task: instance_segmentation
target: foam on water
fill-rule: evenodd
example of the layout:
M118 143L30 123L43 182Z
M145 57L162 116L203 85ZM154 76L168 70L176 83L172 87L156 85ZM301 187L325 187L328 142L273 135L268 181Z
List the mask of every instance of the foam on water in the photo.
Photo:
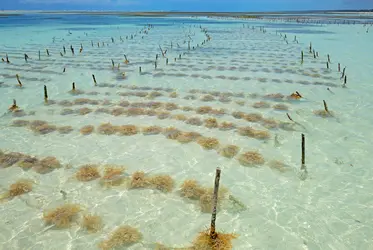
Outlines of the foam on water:
M1 204L1 245L3 249L94 249L116 226L127 224L138 228L143 235L142 243L133 245L128 249L154 249L155 241L171 246L188 246L199 232L208 226L211 215L201 212L198 203L180 197L178 189L184 180L193 179L212 188L216 166L222 169L221 184L248 209L236 212L226 201L218 214L217 225L219 231L235 232L240 235L233 243L233 249L342 249L372 249L373 229L372 195L373 177L369 155L373 140L371 107L373 102L371 45L373 41L373 31L362 25L276 23L263 21L243 21L200 18L151 18L75 15L43 15L10 16L0 20L1 41L0 46L1 57L9 56L10 64L0 62L0 109L3 113L0 122L0 149L28 154L38 157L54 156L68 166L43 175L13 166L1 169L0 181L3 192L19 178L31 178L37 182L32 192ZM165 128L171 126L186 132L198 132L204 136L217 138L222 146L232 144L240 147L240 153L258 150L267 162L259 167L243 167L237 159L228 159L218 154L216 150L205 150L195 142L182 144L161 134L123 136L98 134L97 129L102 122L117 125L132 124L141 127L155 125ZM166 174L176 180L174 192L164 193L150 189L129 190L124 187L103 188L97 181L83 183L71 178L79 167L87 163L126 165L128 175L141 170L151 175ZM79 203L89 212L102 216L105 225L101 232L89 234L75 224L69 229L49 229L42 219L42 212L66 202ZM236 129L224 130L191 124L171 117L178 114L203 119L215 117L218 123L231 122L237 127L250 126L270 132L270 139L264 140L240 135ZM111 115L110 111L125 99L134 107L161 101L170 113L161 118L154 115ZM27 128L10 126L17 119L46 121L56 126L72 126L73 132L65 134L54 132L40 136ZM280 123L289 122L286 113L304 126L268 127L264 121L255 122L235 118L233 114L239 111L249 114L256 113ZM306 135L306 162L308 173L306 180L299 179L301 132ZM296 91L305 97L298 101L270 99L264 96L279 93L287 96ZM14 98L27 115L19 118L6 111ZM87 98L100 102L67 107L60 105L60 101L73 101L79 98ZM93 112L81 116L77 113L61 115L63 108L78 109L89 107ZM323 118L315 115L314 111L323 109L324 99L335 117ZM195 109L204 106L226 110L223 114L200 114ZM285 163L286 171L281 172L269 167L271 159ZM337 71L337 63L346 68L347 88L342 88L341 73ZM96 130L92 135L81 135L78 130L85 125L94 125ZM85 93L73 96L69 93L73 82ZM45 105L43 98L43 85L48 87L49 105ZM320 55L315 59L308 52L309 42ZM284 111L272 109L275 104L286 104L290 110ZM212 40L201 45L206 38L200 27L206 28ZM148 24L155 25L147 34L139 33ZM110 108L109 114L94 112L99 108ZM168 66L158 46L167 51ZM330 70L326 69L327 53L331 58ZM151 91L158 91L161 95L149 99ZM17 86L16 73L20 76L23 88ZM252 107L261 100L267 103L259 108ZM304 64L300 63L300 52L304 50ZM93 86L92 73L97 78L98 86ZM120 69L112 68L111 60L120 65ZM27 63L22 59L25 52L30 58ZM70 44L75 48L75 56L71 55ZM155 54L160 55L154 70ZM128 56L129 64L124 64L124 54ZM67 193L67 201L61 195L61 190ZM261 32L260 26L265 26L266 33ZM66 46L66 55L60 56ZM105 99L113 104L104 105ZM175 107L164 103L176 103ZM78 53L82 43L83 51ZM177 96L169 97L175 91ZM286 33L288 45L284 39Z

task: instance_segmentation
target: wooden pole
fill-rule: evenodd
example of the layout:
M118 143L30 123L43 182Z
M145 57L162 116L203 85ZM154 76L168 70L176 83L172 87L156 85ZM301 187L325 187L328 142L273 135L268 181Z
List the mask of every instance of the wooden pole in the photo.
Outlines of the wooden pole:
M95 86L97 86L97 82L94 74L92 74L93 79Z
M44 98L45 102L48 102L48 96L47 87L48 86L44 85Z
M21 82L18 74L16 74L16 76L19 86L22 87L22 82Z
M301 136L302 137L301 150L301 159L302 169L305 165L305 137L303 133Z
M323 99L324 109L328 114L329 112L328 107L326 101L324 100Z
M216 171L215 181L213 197L213 205L211 221L210 234L210 238L212 239L216 239L217 235L216 230L215 232L216 226L216 216L217 210L218 194L220 178L221 171L220 168L217 168Z

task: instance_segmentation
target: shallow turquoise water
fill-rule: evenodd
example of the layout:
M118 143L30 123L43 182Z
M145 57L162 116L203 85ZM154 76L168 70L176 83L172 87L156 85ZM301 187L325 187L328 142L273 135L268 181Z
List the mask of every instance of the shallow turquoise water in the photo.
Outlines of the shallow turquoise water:
M369 154L372 148L371 111L373 90L371 86L373 67L371 53L372 31L365 25L311 24L195 18L136 18L109 16L45 15L27 15L0 19L1 38L0 49L1 57L9 56L10 63L0 63L0 108L3 112L0 124L0 148L5 152L19 152L40 158L55 156L65 166L46 174L40 174L33 170L25 171L16 165L1 169L0 183L3 193L18 179L27 178L37 182L31 192L1 203L1 243L2 249L94 249L115 227L125 224L138 228L143 236L142 242L131 246L127 249L154 249L156 241L172 247L189 246L199 231L208 227L211 215L200 211L199 203L180 196L179 187L185 179L194 179L204 185L212 188L216 166L222 169L221 185L228 188L229 193L245 205L245 210L238 209L230 199L223 200L217 221L218 230L240 234L233 244L233 249L371 249L373 236L372 187L373 176ZM165 193L152 189L129 189L123 186L108 188L102 187L99 180L80 182L73 177L80 166L88 163L125 165L128 176L139 170L149 175L168 174L175 180L173 192ZM163 134L122 136L99 134L96 128L103 123L118 125L133 124L140 128L156 125L165 128L172 126L186 132L192 131L220 140L219 148L207 151L195 142L184 144L166 138ZM96 213L102 217L105 226L98 233L90 234L80 227L79 219L66 229L54 229L44 223L43 212L67 202L82 204L86 213ZM28 127L14 127L12 122L19 120L45 120L51 125L72 127L73 131L65 134L57 131L45 134L35 133ZM165 105L144 115L129 115L117 109L121 101L128 101L132 107L149 107L151 102L173 103L178 106ZM242 166L237 158L241 153L252 150L260 152L266 161L263 165ZM269 132L269 138L263 139L240 135L239 128L247 126ZM301 132L306 136L306 163L308 174L304 180L300 167L300 144ZM230 130L205 127L205 118L216 118L218 123L231 122L237 127ZM228 143L241 148L236 158L228 159L217 152ZM246 114L258 113L264 116L256 121L234 118L237 110ZM322 118L313 112L322 109L324 99L334 117ZM207 105L216 110L225 109L224 113L197 114L196 108ZM86 125L93 125L96 129L91 135L81 135L78 130ZM6 112L14 98L24 113ZM348 81L345 89L337 66L345 67ZM289 100L285 97L296 91L304 96L301 100ZM88 98L90 103L65 106L78 98ZM200 118L202 125L193 125L176 115L184 115L183 119ZM271 167L273 159L284 164L284 172ZM309 42L320 55L316 59L308 52ZM265 97L276 92L285 95L281 100ZM74 82L77 89L85 92L79 95L69 93ZM48 87L48 106L43 99L43 85ZM286 104L287 111L273 109L276 104ZM162 56L159 46L167 51L168 65ZM207 36L200 28L206 29L212 39L202 45ZM326 69L327 53L331 58L330 69ZM301 126L288 121L287 113ZM300 52L304 50L304 63L300 63ZM18 87L16 73L24 87ZM92 74L96 77L98 86L94 86ZM71 55L70 44L74 47L75 55ZM262 100L262 108L253 107ZM24 53L28 53L29 61L25 62ZM100 108L108 108L105 112L96 112ZM130 62L125 65L124 53ZM156 54L160 55L155 69ZM146 28L148 34L138 33ZM67 194L64 200L60 190ZM147 24L155 25L147 30ZM91 110L76 110L85 107Z

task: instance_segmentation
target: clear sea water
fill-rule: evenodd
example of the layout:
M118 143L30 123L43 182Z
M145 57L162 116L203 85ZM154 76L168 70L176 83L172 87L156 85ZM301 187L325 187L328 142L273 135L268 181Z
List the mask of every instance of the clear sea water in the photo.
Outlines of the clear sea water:
M207 187L213 187L216 167L221 167L221 185L227 188L230 195L244 204L245 209L237 209L231 199L224 200L217 216L217 231L238 233L239 237L233 241L233 249L242 250L256 249L363 250L373 249L373 170L369 155L372 151L373 61L372 53L373 31L371 25L293 23L256 20L251 21L180 17L124 17L109 15L69 15L28 14L0 18L0 56L5 59L7 53L11 63L0 62L0 148L4 153L19 152L41 158L55 156L65 166L46 174L40 174L33 170L25 171L16 165L0 169L0 188L3 193L17 180L27 178L35 181L33 191L0 203L0 249L98 249L98 245L115 227L126 224L137 228L143 235L141 242L122 249L155 249L156 241L171 247L189 246L198 233L209 226L211 214L201 212L198 202L181 197L179 189L184 180L193 179ZM170 175L175 181L174 191L167 193L152 189L129 189L124 186L104 188L97 181L81 182L72 177L83 164L113 164L124 165L129 176L136 171L143 171L148 175ZM218 149L206 150L195 142L185 144L166 138L164 134L123 136L99 134L96 127L109 122L114 125L132 124L140 128L153 125L165 128L172 126L183 131L199 133L204 136L218 138L221 148L229 144L238 146L240 150L237 156L231 159L221 156ZM67 202L81 204L87 212L102 216L104 227L92 235L81 228L78 220L67 229L54 229L44 223L43 212ZM94 112L100 108L117 109L120 101L128 101L133 106L151 102L174 103L178 107L163 117L144 115L128 116ZM27 127L14 127L12 122L19 120L45 120L51 125L73 127L71 132L62 134L57 131L45 134L35 133ZM236 124L236 129L224 130L189 124L173 117L178 114L203 119L214 117L220 125L224 121ZM236 158L245 151L257 151L266 159L263 165L243 166ZM247 126L270 132L270 137L264 140L240 135L238 128ZM234 118L233 112L258 113L265 117L255 122ZM307 177L301 171L301 133L305 134ZM79 98L87 98L100 102L69 107L62 106L61 101L73 101ZM226 110L224 114L197 114L196 109L203 106ZM76 110L87 106L93 112L83 115L77 113L61 115L61 111L67 108ZM24 112L22 117L16 117L8 109L14 99ZM315 111L324 109L323 99L334 116L325 118L315 115ZM97 130L89 135L79 134L79 128L92 124ZM344 87L337 64L346 67L347 83ZM297 90L303 97L299 101L285 98ZM272 167L273 160L283 162L284 172ZM285 95L281 100L264 97L277 92ZM73 81L82 95L70 95ZM268 128L265 118L274 119L278 126ZM44 103L43 85L48 87L48 105ZM286 104L288 111L273 109L276 104ZM319 56L315 59L309 52L310 42ZM148 94L156 90L162 95L150 98ZM167 51L168 65L159 47ZM206 37L203 28L212 39L202 45ZM262 108L252 106L261 101L265 102ZM24 86L18 87L16 74ZM98 86L94 86L92 74L96 77ZM325 68L330 54L330 69ZM75 55L71 55L70 44L74 47ZM304 51L304 61L301 65L301 51ZM157 108L156 112L166 112L165 108ZM299 125L291 123L286 113ZM24 52L29 56L28 63L24 59ZM125 64L124 53L130 62ZM155 26L148 30L147 23ZM146 29L148 34L138 32ZM60 190L66 193L65 200Z

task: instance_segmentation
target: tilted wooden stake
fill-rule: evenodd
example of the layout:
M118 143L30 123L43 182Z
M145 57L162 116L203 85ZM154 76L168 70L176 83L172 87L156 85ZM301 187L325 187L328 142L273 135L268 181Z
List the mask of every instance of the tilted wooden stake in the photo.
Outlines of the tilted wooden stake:
M23 86L21 80L20 82L19 76L17 73L16 76L19 86L22 87Z
M324 100L323 99L324 109L328 114L329 112L328 107L326 101Z
M217 168L216 171L215 181L213 197L213 205L211 221L210 234L210 238L212 239L216 239L217 235L216 230L216 216L217 210L218 194L220 178L221 171L220 168Z
M97 86L97 82L94 74L92 74L93 79L95 86Z

